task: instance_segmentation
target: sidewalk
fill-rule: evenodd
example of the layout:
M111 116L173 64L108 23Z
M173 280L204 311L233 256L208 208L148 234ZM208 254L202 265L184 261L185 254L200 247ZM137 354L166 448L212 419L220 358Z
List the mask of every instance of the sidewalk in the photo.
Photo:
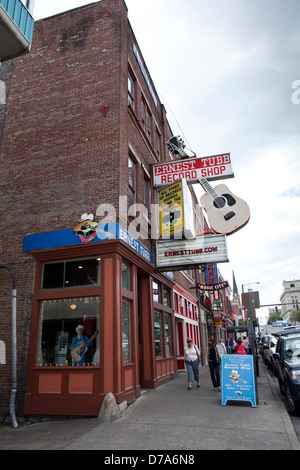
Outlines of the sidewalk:
M221 392L214 392L207 367L200 368L201 380L201 388L187 392L187 373L182 373L175 379L154 390L147 390L123 413L120 419L112 423L99 424L97 418L60 420L19 427L15 429L9 426L0 426L0 450L26 450L52 450L56 449L77 450L187 450L300 450L300 445L289 416L282 401L274 381L266 367L260 362L260 376L258 380L259 405L255 408L245 403L238 402L225 406L221 406Z

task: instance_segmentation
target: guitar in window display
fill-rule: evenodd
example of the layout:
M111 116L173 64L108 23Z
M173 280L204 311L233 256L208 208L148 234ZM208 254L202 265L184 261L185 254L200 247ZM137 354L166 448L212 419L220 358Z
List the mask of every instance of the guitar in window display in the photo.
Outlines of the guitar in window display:
M73 347L71 350L72 361L76 363L80 363L83 360L84 356L92 342L97 336L99 333L98 329L90 339L88 339L88 344L86 344L83 340L79 342L77 346Z
M206 193L200 198L200 201L207 214L208 221L211 228L216 234L221 234L230 235L236 232L246 225L250 218L250 210L248 204L242 199L233 194L226 184L220 184L213 188L206 178L199 178L198 181ZM167 142L168 147L173 154L179 155L183 158L190 158L188 154L184 151L183 141L178 137L173 137Z

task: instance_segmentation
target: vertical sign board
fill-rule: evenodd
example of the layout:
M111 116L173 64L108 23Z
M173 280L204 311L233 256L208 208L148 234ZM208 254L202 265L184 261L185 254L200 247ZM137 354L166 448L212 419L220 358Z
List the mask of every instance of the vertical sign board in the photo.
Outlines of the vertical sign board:
M186 238L192 239L196 237L193 218L193 203L191 194L185 179L183 179L163 189L159 193L159 207L160 237L164 239L177 238L185 237Z
M256 407L256 396L254 374L254 370L253 355L240 355L234 354L232 355L223 355L221 363L222 389L222 405L226 405L228 401L245 401L250 402L253 407Z

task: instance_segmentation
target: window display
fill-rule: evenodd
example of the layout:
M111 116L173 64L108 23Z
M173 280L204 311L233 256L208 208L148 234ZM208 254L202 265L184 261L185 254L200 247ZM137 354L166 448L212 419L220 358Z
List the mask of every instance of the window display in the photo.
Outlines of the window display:
M154 313L154 320L155 340L155 352L156 358L160 358L163 357L162 350L162 327L161 316L161 312L155 310Z
M171 329L171 318L170 314L165 313L164 316L164 323L165 335L165 339L166 355L167 357L172 355L171 344L172 346Z
M46 300L41 302L37 354L37 366L82 366L91 365L95 366L99 365L100 355L100 337L99 333L100 321L100 297L86 297L82 298L55 300Z
M161 290L161 285L154 281L153 282L153 301L159 303L161 302L161 298L160 300L161 294L160 296Z

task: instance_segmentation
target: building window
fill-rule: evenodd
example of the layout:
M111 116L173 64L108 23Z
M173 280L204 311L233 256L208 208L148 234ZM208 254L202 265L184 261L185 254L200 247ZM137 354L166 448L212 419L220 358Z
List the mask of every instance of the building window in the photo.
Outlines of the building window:
M142 98L142 126L145 132L146 126L146 112L147 106L145 101L143 97Z
M170 307L170 289L165 286L163 286L163 305L169 307Z
M164 323L165 339L165 343L166 355L167 357L172 355L172 346L171 327L171 315L166 313L164 315Z
M165 358L172 355L172 325L171 318L172 320L171 297L171 290L162 283L153 281L153 301L155 306L154 313L154 324L155 346L155 352L156 358Z
M147 208L148 212L148 217L150 218L151 199L151 187L150 180L145 175L144 180L144 202L144 206Z
M128 208L132 206L135 202L135 165L132 159L129 156L128 161Z
M131 348L132 350L131 343L131 305L129 300L125 298L122 298L122 356L123 364L132 363Z
M155 342L155 352L156 358L161 358L163 357L162 350L162 345L163 347L162 340L162 325L161 312L156 310L154 312L154 322Z
M42 286L42 290L55 289L60 289L74 287L82 287L100 285L100 256L94 258L80 259L76 259L64 261L47 262L43 263Z
M161 136L157 128L156 130L156 134L155 138L156 142L155 141L156 151L156 156L158 161L160 161L161 153Z
M133 108L134 108L135 100L135 87L136 89L135 78L134 80L133 75L130 70L128 73L128 106L130 106Z
M100 337L99 333L100 323L100 297L86 297L84 298L79 298L56 300L46 300L41 302L38 337L37 352L37 366L82 366L99 365L100 355Z
M124 261L122 261L122 288L128 290L130 290L130 265Z
M160 298L160 284L156 283L158 282L153 281L153 301L157 303L161 303Z
M150 110L144 98L142 96L142 126L149 141L150 143L152 140L152 115Z
M146 113L146 135L150 143L152 140L152 116L147 106Z

